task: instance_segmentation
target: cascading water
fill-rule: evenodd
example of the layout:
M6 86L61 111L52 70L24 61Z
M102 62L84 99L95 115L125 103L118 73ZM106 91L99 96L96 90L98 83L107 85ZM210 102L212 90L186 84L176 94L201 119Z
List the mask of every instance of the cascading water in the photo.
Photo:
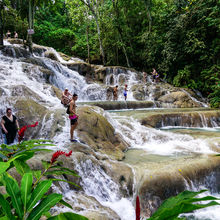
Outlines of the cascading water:
M5 108L14 105L13 96L20 96L24 95L29 96L34 100L41 104L49 110L54 110L47 120L47 114L43 117L41 129L38 136L46 138L55 116L54 112L60 110L65 111L60 103L60 101L54 94L52 87L44 77L41 67L27 63L19 59L4 56L0 53L0 82L1 86L0 91L1 95L0 98L1 105L0 110L3 115ZM211 154L216 152L210 148L206 140L195 139L188 135L177 134L144 127L136 120L130 117L123 117L113 113L105 113L105 116L115 129L117 133L121 135L131 148L140 148L145 150L151 154L168 155L173 155L197 153ZM140 82L136 73L130 71L115 73L108 73L106 79L106 85L100 85L95 83L91 84L87 83L85 78L81 76L78 72L69 69L64 65L66 64L56 52L57 57L60 62L54 61L44 57L44 54L35 56L35 59L39 59L44 66L53 73L49 79L50 83L62 90L67 87L72 93L75 92L79 94L79 100L83 101L100 100L106 100L106 86L117 84L121 82L128 84L129 89ZM92 196L104 206L109 207L117 213L122 220L135 220L134 208L132 204L132 198L126 198L120 195L119 187L105 171L101 169L100 165L92 163L90 159L77 164L76 169L82 178L82 186L84 191L88 196ZM65 150L64 145L69 142L69 121L67 117L63 116L62 120L65 124L57 130L60 130L53 139L57 146L49 147L53 149ZM65 192L65 197L74 200L79 195L70 192L70 189L63 185L62 187ZM22 90L18 90L23 86L31 91L27 94L21 94ZM133 92L129 90L128 99L133 100ZM118 100L124 100L121 94ZM67 63L78 61L73 59ZM217 125L213 121L213 126Z

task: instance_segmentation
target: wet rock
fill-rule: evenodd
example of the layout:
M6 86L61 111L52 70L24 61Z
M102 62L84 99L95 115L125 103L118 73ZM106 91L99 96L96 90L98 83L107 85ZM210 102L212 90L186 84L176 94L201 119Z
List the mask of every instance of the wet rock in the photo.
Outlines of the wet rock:
M63 60L68 61L72 58L67 55L63 53L59 52L58 52L60 56L61 56Z
M47 51L48 48L46 47L35 44L33 44L33 53L38 55L42 55L45 51Z
M20 60L23 62L28 63L40 66L44 68L48 68L47 67L41 59L34 57L28 57L30 58L22 59Z
M5 93L5 92L3 88L0 88L0 97L6 94Z
M32 98L33 100L40 101L41 99L41 97L36 93L27 87L23 85L16 85L18 86L13 86L9 89L11 89L11 95L14 96L19 96L17 97L22 96L28 98Z
M69 69L79 72L79 74L90 78L93 76L94 70L89 63L83 62L75 62L73 63L68 63L67 66Z
M177 160L168 161L164 162L150 163L147 166L143 167L141 178L138 183L139 191L138 189L141 204L142 216L149 217L153 214L160 205L162 201L183 191L187 189L186 182L190 187L193 181L195 187L198 183L198 186L202 184L205 187L209 187L208 183L206 183L206 176L210 174L211 171L219 173L220 158L213 156L208 157L200 155L195 155L190 158L180 158ZM217 185L219 180L215 179Z
M43 106L39 104L33 100L29 98L24 99L20 98L22 99L17 99L15 104L14 106L17 112L16 115L18 119L20 126L21 127L25 125L33 124L37 121L42 122L46 114L47 116L47 109ZM25 133L25 137L34 138L36 138L38 135L42 125L40 122L39 125L37 127L28 129L27 130Z
M47 51L44 53L45 57L46 57L53 60L58 61L59 61L58 57L57 56L54 52L47 50L49 51Z
M178 92L173 92L169 94L167 94L159 98L158 100L163 103L171 104L175 107L180 108L188 108L197 107L201 107L202 105L197 102L193 101L191 97L184 92L180 91L176 91Z
M6 40L11 44L23 44L23 40L21 39L13 38L8 39Z
M5 56L9 56L15 58L20 58L24 57L27 58L31 56L31 53L25 49L21 48L21 47L5 46L3 50L2 51Z
M95 150L108 155L112 158L118 160L122 160L124 156L124 155L123 151L127 148L127 144L119 137L115 135L115 130L107 120L107 119L97 112L102 110L101 109L93 107L89 107L85 106L86 107L80 107L77 112L78 112L79 116L79 124L77 128L78 136L88 144L91 148Z
M97 106L104 109L105 110L124 109L130 109L145 108L149 108L154 106L154 103L150 101L125 101L104 101L100 102L91 102L87 103L85 102L84 104L92 105L93 106ZM111 87L109 93L110 94L111 92Z
M177 112L163 113L155 113L143 118L140 120L141 124L147 126L151 127L158 128L165 126L173 126L194 127L212 127L219 126L220 124L220 111L216 110L217 111L205 111L187 112L183 112L175 113Z

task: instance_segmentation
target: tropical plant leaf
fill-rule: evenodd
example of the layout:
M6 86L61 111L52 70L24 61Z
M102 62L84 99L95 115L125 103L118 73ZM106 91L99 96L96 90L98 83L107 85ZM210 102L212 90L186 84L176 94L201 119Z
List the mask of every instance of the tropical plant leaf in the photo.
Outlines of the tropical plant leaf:
M4 173L10 166L10 162L0 162L0 174Z
M71 205L63 200L62 198L59 203L71 209L73 209Z
M12 220L6 216L2 216L4 217L0 217L0 220ZM15 218L14 217L14 219L15 219Z
M11 210L11 208L9 203L4 197L1 193L0 196L0 205L3 211L6 216L3 216L7 218L5 219L13 220L16 218L12 215Z
M89 220L88 218L84 217L84 216L69 212L65 212L67 213L60 213L59 215L51 217L52 218L48 218L48 220L71 220L69 219L74 220Z
M53 180L45 180L41 182L40 181L37 186L32 193L32 194L27 206L27 210L30 211L49 189L51 187L52 181Z
M55 181L59 181L66 182L73 185L77 187L81 187L76 184L70 181L65 180L61 179L56 179L52 178L52 179L49 180Z
M49 168L50 167L50 163L46 161L42 160L42 164L45 170Z
M209 196L198 198L194 198L194 197L203 192L208 191L206 190L202 190L198 192L185 191L181 193L174 197L172 197L164 201L162 204L149 220L157 220L170 219L172 220L177 218L179 214L191 212L195 210L215 205L220 205L220 204L214 201L209 202L211 203L205 204L192 204L195 202L215 200L219 200L220 199L210 196Z
M34 156L34 152L33 151L29 151L25 150L26 151L16 153L12 159L8 161L14 160L18 158L19 158L19 160L25 161L33 157Z
M41 175L41 170L35 170L37 171L32 171L34 176L37 180L39 180Z
M21 181L21 197L23 202L24 210L26 210L26 207L29 200L31 196L31 192L32 188L33 177L32 173L25 173Z
M60 194L53 193L55 194L51 194L41 201L31 212L27 219L28 220L38 220L41 216L44 213L49 211L51 207L52 207L58 203L62 198L62 195Z
M9 177L5 174L4 173L3 179L5 183L7 192L10 196L12 201L13 206L15 209L19 217L22 218L23 216L22 202L21 197L21 193L19 187L17 183L13 178Z
M30 167L23 161L18 159L14 161L13 162L13 163L18 173L22 176L26 173L32 172L31 171Z

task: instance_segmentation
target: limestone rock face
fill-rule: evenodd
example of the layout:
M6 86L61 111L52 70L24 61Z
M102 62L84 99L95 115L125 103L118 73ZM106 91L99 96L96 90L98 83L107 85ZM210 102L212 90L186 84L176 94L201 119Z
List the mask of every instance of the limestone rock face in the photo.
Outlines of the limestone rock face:
M110 157L114 159L121 160L123 159L124 155L123 151L127 148L127 144L119 137L115 135L115 131L111 124L107 121L107 119L97 112L102 110L101 109L96 107L88 107L84 106L86 107L80 107L77 112L78 112L79 116L79 124L77 128L78 133L79 137L83 140L91 147L96 151L99 151L110 156Z
M51 51L47 51L44 53L45 57L46 57L56 61L59 61L56 55L56 54Z
M68 63L67 66L69 69L79 72L79 74L80 74L87 77L92 77L92 72L93 74L94 70L89 63L83 62L76 62L72 63Z
M159 128L165 126L173 126L194 127L204 127L202 126L209 127L214 127L220 125L220 111L213 111L209 111L186 112L182 112L176 113L177 112L161 113L155 113L141 119L141 124L150 127Z
M159 98L158 100L164 103L170 104L174 106L179 108L183 108L200 107L200 105L199 103L194 101L185 93L181 91L176 91L178 92L173 92L169 94L167 94Z
M5 56L8 56L16 58L20 58L24 57L27 58L31 56L31 53L25 49L23 48L14 47L10 46L5 46L3 50L2 51Z
M35 123L37 121L42 122L44 117L47 113L47 109L43 106L32 100L33 99L18 99L17 100L14 106L17 111L16 116L18 119L20 126L21 127L25 125L27 125ZM37 137L41 127L41 124L38 125L40 126L38 126L33 129L27 129L27 132L26 130L25 135L31 138Z

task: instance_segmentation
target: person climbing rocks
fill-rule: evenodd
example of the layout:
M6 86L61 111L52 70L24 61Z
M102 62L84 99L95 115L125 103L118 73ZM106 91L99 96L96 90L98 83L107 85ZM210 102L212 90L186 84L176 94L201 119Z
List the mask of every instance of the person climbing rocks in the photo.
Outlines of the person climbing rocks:
M113 90L113 99L114 101L118 100L118 85L116 85Z
M18 38L18 34L15 30L14 33L14 38Z
M11 32L8 30L6 34L6 38L10 38L11 36Z
M146 83L147 79L147 73L143 71L143 82Z
M64 106L65 107L67 107L71 101L72 97L71 93L69 92L67 88L66 88L63 93L62 95L61 102Z
M74 93L72 97L72 99L69 105L69 111L70 127L71 125L70 130L70 141L73 142L77 142L77 140L73 138L74 134L74 130L75 130L78 124L78 115L76 113L76 100L78 99L78 95Z
M128 88L127 90L127 85L126 83L123 91L123 94L126 102L127 99L127 94Z
M158 82L159 79L159 75L155 69L154 67L152 73L153 77L153 81L154 83Z
M12 115L12 110L11 108L7 108L6 111L6 115L3 116L1 120L1 123L2 131L4 139L4 143L8 145L13 143L15 139L17 132L19 129L19 125L16 116Z

